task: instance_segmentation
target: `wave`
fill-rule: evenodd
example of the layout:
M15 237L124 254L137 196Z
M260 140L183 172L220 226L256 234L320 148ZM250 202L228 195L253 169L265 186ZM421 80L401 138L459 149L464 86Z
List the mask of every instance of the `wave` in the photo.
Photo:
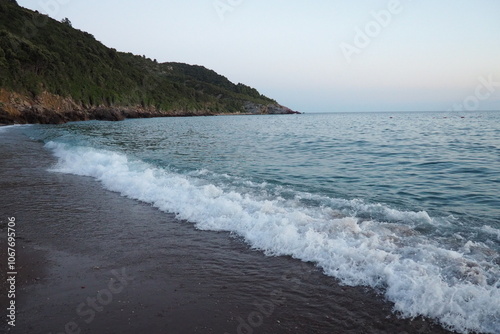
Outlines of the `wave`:
M73 147L63 143L50 142L45 145L54 152L59 161L52 171L93 177L101 182L105 188L130 198L149 203L163 211L175 213L179 219L190 221L200 230L229 231L241 237L252 247L272 256L288 255L303 261L312 262L323 269L325 274L335 277L345 284L369 286L383 293L388 300L394 303L394 311L405 317L425 316L436 320L449 329L464 333L474 332L497 333L500 327L500 255L484 243L457 238L453 247L446 245L422 231L422 226L442 225L446 220L430 216L427 212L400 211L380 204L368 204L360 200L343 200L274 187L266 183L257 183L224 175L210 176L210 172L205 170L184 174L128 158L124 154L84 147ZM486 232L497 234L492 228L486 228Z
M482 228L482 231L494 236L496 236L497 240L500 241L500 229L496 229L488 225L484 225Z
M9 130L10 129L17 127L25 126L29 126L30 125L25 125L15 124L17 125L12 125L0 126L0 133L3 133Z

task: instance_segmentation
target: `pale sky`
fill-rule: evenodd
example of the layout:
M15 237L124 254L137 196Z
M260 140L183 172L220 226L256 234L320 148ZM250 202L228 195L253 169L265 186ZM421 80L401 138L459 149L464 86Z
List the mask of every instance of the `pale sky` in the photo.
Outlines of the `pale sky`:
M106 46L156 59L160 62L174 61L201 65L214 70L236 83L241 82L256 88L262 93L295 110L306 112L450 110L500 110L500 0L319 0L315 1L295 0L173 0L166 1L140 0L17 0L21 6L45 13L58 20L68 17L75 28L91 33Z

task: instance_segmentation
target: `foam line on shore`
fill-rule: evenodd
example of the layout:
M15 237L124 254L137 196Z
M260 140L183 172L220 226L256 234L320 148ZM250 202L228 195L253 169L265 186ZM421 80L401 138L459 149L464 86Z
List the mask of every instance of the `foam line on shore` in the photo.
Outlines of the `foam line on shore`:
M500 266L494 262L500 255L483 243L464 240L453 249L416 230L414 226L420 224L436 225L441 221L424 211L401 211L379 204L367 204L360 200L345 200L322 197L322 202L332 204L312 207L300 201L306 194L285 197L275 196L273 190L264 184L259 192L253 191L253 186L245 187L244 182L237 186L226 187L212 182L206 177L207 171L193 175L186 175L150 165L115 152L50 142L45 145L54 152L59 161L52 171L92 177L100 181L106 189L117 192L124 196L151 204L163 211L176 213L177 217L195 223L200 230L227 231L240 235L250 246L272 256L285 255L316 263L326 274L340 279L344 284L369 286L379 290L393 303L395 311L406 317L426 316L436 320L449 329L464 333L476 332L495 333L500 327Z

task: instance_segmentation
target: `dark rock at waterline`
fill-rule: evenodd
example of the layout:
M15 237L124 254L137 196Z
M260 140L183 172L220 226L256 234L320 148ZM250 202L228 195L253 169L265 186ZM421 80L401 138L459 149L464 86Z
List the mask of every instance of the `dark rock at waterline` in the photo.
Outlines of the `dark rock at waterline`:
M251 102L246 102L244 106L245 112L251 114L300 114L300 112L291 110L291 109L281 105L277 104L272 104L264 105Z
M16 113L10 113L0 107L0 124L62 124L67 122L93 120L110 121L120 121L129 118L141 118L187 116L207 116L215 114L205 111L190 111L176 110L167 112L163 111L149 111L130 108L123 108L103 107L88 109L66 111L62 112L44 108L39 106L33 106Z
M0 106L0 124L62 124L67 122L93 120L110 121L120 121L129 118L175 117L190 116L210 116L217 115L212 112L203 110L173 110L169 111L153 110L149 110L138 108L125 107L121 108L117 107L101 107L86 109L81 109L58 111L35 105L16 112L9 112ZM261 105L253 104L245 106L245 113L250 114L300 114L300 113L279 105Z

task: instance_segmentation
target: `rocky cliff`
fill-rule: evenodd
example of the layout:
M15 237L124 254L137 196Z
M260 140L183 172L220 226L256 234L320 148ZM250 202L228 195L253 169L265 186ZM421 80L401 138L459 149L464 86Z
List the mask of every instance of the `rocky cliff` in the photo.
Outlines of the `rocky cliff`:
M192 116L203 116L222 115L227 113L217 114L210 110L196 109L191 110L187 109L182 109L162 110L152 107L144 107L140 105L132 106L108 106L104 105L94 106L88 106L76 102L70 98L65 98L48 92L44 92L34 98L4 89L0 89L0 124L59 124L74 121L99 120L116 121L133 118L169 117ZM248 114L252 115L263 114L296 114L300 113L278 104L270 104L266 105L247 102L244 107L244 112L238 112L232 114Z

